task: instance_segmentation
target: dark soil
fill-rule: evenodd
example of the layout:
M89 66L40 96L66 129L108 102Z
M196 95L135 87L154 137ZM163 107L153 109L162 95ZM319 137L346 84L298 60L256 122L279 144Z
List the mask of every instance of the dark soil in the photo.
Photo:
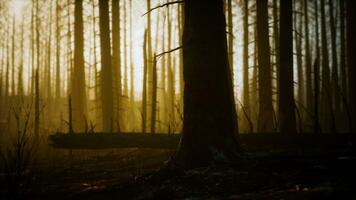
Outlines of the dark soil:
M38 158L29 173L27 180L30 184L22 185L23 199L139 199L237 199L245 200L266 199L356 199L355 186L355 154L349 149L338 149L334 151L320 151L313 149L297 149L261 151L256 150L242 153L240 161L232 167L212 166L205 168L185 171L168 169L164 167L167 160L172 156L174 151L142 149L75 151L70 155L68 150L56 150L48 148L43 159ZM5 175L1 173L0 199L11 199L12 195L8 193Z

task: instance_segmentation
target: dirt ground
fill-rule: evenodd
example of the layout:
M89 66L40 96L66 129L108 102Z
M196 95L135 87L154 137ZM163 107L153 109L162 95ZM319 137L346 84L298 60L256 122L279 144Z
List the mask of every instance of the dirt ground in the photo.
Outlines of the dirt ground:
M165 162L173 155L174 151L164 150L141 149L83 150L59 150L48 147L44 150L42 158L37 158L33 165L27 173L21 186L21 194L20 198L25 199L156 199L239 199L243 200L262 199L356 199L355 190L355 154L350 150L321 152L313 150L266 151L266 150L241 153L241 161L233 167L212 166L208 168L197 169L188 171L170 170L164 168ZM6 177L3 172L0 177L0 199L10 199L14 196L8 192Z

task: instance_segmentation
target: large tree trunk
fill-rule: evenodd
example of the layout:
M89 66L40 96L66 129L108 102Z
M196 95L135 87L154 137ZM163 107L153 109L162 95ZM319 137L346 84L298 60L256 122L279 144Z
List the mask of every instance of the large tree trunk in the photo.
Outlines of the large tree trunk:
M215 161L225 161L233 159L238 149L238 145L235 137L238 132L237 119L235 107L231 74L228 61L227 48L227 42L225 29L226 25L223 7L223 1L217 0L212 0L208 3L204 4L197 0L185 1L185 19L183 37L183 51L184 73L185 88L184 89L184 112L183 133L179 148L173 162L184 168L190 168L209 165Z
M99 3L99 19L100 27L101 59L102 66L101 73L101 86L102 108L103 131L108 132L112 132L113 122L113 103L112 88L113 90L112 83L112 73L110 43L109 15L108 0L100 0Z
M296 131L295 110L295 106L293 88L293 5L291 1L280 0L280 67L279 92L280 97L279 102L279 117L280 133L295 133Z
M256 2L257 6L257 33L258 51L259 81L259 108L258 131L261 132L272 132L274 129L273 111L272 98L271 75L270 49L269 41L268 18L268 0L259 0Z

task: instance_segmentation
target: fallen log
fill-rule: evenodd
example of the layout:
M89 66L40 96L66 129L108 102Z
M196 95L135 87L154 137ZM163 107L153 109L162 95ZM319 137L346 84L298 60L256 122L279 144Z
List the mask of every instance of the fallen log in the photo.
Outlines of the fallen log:
M180 140L181 134L168 134L158 133L154 134L132 133L79 133L72 134L62 133L57 133L49 136L49 144L55 148L70 149L99 149L122 148L142 148L165 149L176 149ZM239 134L239 141L241 146L249 151L271 150L275 151L281 149L292 149L300 151L304 149L316 149L319 151L327 152L332 149L348 150L354 150L356 137L355 134L331 134L315 135L309 134L287 135L271 133L272 134Z

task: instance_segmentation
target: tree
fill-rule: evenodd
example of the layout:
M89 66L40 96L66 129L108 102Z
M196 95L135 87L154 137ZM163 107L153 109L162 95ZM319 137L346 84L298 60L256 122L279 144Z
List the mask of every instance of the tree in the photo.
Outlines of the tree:
M99 21L100 27L101 61L102 66L101 71L101 89L102 111L102 117L103 131L110 132L112 131L113 123L113 98L112 93L113 89L112 84L112 74L110 42L109 16L108 0L100 0L99 3Z
M122 90L121 79L121 59L120 38L120 1L118 0L113 0L112 5L112 52L113 82L114 83L113 88L115 92L113 94L113 100L115 100L116 105L116 120L117 130L121 132L122 120L121 115L121 111L120 109L122 104L121 103Z
M347 7L346 5L347 11L347 17L346 15L347 21L347 34L347 60L349 89L349 102L351 110L352 116L352 122L351 124L352 126L350 131L353 132L356 121L356 62L355 57L353 54L354 50L353 49L356 45L356 40L355 36L356 32L355 30L356 26L354 20L356 19L356 15L355 13L356 9L356 5L355 1L349 0L347 0Z
M310 48L309 29L309 17L308 13L309 9L308 4L308 0L304 0L304 27L305 47L304 46L305 53L305 64L306 72L305 70L306 82L306 105L308 112L311 112L312 110L312 100L313 96L312 87L312 68L311 55Z
M335 110L335 114L340 114L340 93L339 88L340 90L339 83L339 72L337 56L337 47L336 40L337 40L335 23L334 14L334 10L333 1L329 0L329 7L330 23L331 41L332 63L331 67L332 71L332 79L331 83L332 89L333 109Z
M248 0L244 0L244 4L243 7L244 11L243 24L243 91L242 96L243 94L243 99L242 99L245 112L247 118L250 116L250 97L249 76L249 29L248 24L249 14L248 10L249 2ZM244 120L244 123L241 125L243 126L247 125L247 120ZM233 58L229 59L232 60L232 59Z
M293 91L293 5L291 1L280 0L280 57L280 61L279 96L279 113L278 117L279 121L279 131L282 133L296 133L295 111L295 105Z
M73 129L76 131L83 131L85 126L85 117L87 117L87 107L85 82L84 61L84 44L83 21L83 0L75 0L75 12L74 35L74 65L72 77L72 103L74 108L73 111Z
M183 132L179 148L172 162L184 168L191 168L208 165L215 161L230 161L234 159L238 150L238 145L235 137L238 132L237 118L235 108L232 79L229 66L227 51L227 42L225 29L226 25L223 7L223 1L217 0L212 0L204 4L197 0L185 1L184 10L183 53L184 75L184 109Z
M325 5L325 0L321 0L321 36L322 61L321 65L322 69L322 76L321 81L322 79L321 88L322 88L321 93L321 113L322 111L321 124L322 128L327 132L334 131L335 127L333 113L332 101L331 96L330 89L330 76L329 59L328 48L326 24Z
M272 99L271 76L270 50L269 40L268 19L268 0L256 0L257 12L257 32L258 54L258 72L259 94L259 106L258 129L259 132L272 132L274 128L273 115L274 111L273 110Z

